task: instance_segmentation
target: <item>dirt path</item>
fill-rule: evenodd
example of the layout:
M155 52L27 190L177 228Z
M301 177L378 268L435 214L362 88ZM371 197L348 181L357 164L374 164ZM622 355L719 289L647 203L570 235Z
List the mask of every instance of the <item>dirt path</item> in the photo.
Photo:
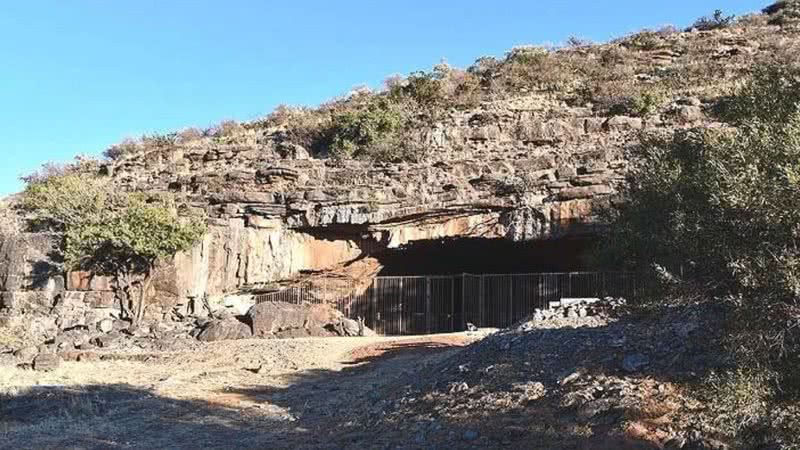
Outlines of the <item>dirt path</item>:
M48 373L19 369L0 369L0 448L346 448L351 441L380 441L364 427L364 418L380 412L387 390L403 389L402 382L421 368L450 354L477 337L464 334L453 334L418 338L346 338L213 342L200 352L142 355L130 359L64 363L58 370Z

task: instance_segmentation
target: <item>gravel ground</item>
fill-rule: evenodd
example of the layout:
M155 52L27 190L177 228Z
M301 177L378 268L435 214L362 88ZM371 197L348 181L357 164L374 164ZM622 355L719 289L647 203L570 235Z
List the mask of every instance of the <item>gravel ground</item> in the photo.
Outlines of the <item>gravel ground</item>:
M187 352L117 355L115 359L86 362L66 362L53 372L36 372L28 369L0 368L0 448L28 449L59 448L103 449L108 448L345 448L355 441L373 441L362 425L367 405L375 405L377 391L383 394L400 379L412 376L415 371L450 354L467 343L479 339L483 333L461 333L420 338L313 338L289 340L252 340L217 342L204 345L200 351Z

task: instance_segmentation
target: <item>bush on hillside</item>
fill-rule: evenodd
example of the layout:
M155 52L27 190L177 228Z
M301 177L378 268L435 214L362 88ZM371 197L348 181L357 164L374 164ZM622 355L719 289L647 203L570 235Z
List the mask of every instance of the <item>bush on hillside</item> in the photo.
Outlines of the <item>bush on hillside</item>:
M800 71L781 65L756 70L751 80L728 101L723 115L733 126L728 128L679 131L670 136L645 137L631 155L634 163L623 190L624 201L611 211L610 233L599 252L606 264L615 264L634 269L651 266L667 268L691 286L702 286L707 295L728 299L733 307L728 326L728 343L738 370L754 373L760 377L772 374L769 380L776 395L772 402L800 396L800 299ZM739 376L716 384L735 402L748 402L751 395L764 396L750 388L753 382ZM726 423L738 433L752 433L755 422L760 421L764 411L740 408Z
M768 23L782 26L800 23L800 3L796 0L781 0L763 9L763 13L770 15Z
M549 92L568 91L572 89L573 85L579 78L580 66L579 62L580 58L569 52L556 52L546 48L533 46L524 46L512 49L507 55L498 71L498 76L505 90L512 92L522 89Z
M777 66L756 70L751 81L729 101L726 115L735 128L680 131L671 136L652 136L644 139L632 154L634 164L623 190L626 201L613 211L610 235L602 249L607 262L638 268L655 265L682 272L686 280L709 288L711 293L728 296L736 305L731 336L739 363L749 367L770 367L779 374L775 380L786 392L800 387L800 377L795 365L800 362L800 204L800 85L796 69Z
M421 107L430 109L438 107L444 101L444 97L441 80L435 72L428 73L419 71L411 73L405 83L401 85L399 90L392 92L396 98L403 96L407 96L413 99Z
M72 163L48 162L44 163L39 169L30 174L21 177L20 179L28 185L42 183L53 177L73 174L90 173L96 173L100 166L100 161L92 157L83 155L77 155Z
M402 117L399 109L396 104L386 97L379 97L359 109L335 112L332 117L330 132L330 154L335 158L340 159L369 156L370 150L376 146L391 140L398 132L402 124Z
M726 28L734 24L736 19L735 15L726 16L722 10L716 9L712 16L705 16L698 19L687 31L694 29L702 31L708 31L717 29Z
M197 128L193 127L183 129L176 134L176 143L184 145L191 142L195 142L201 140L204 136L203 131Z
M113 160L118 160L130 156L140 154L149 150L164 149L173 147L179 142L179 133L168 133L164 134L154 133L143 135L139 139L127 138L121 142L113 145L104 151L103 155L106 159Z

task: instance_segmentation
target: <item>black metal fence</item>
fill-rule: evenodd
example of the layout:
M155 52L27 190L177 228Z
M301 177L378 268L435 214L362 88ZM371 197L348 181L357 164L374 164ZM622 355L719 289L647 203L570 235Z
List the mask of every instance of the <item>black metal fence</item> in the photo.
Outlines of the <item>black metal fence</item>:
M367 284L338 280L327 280L303 283L280 291L256 296L256 302L276 301L294 303L331 303L349 318L363 318L366 325L379 334L388 335L421 334L462 331L468 322L478 327L507 327L528 316L536 309L546 309L563 298L584 298L623 297L631 301L645 291L647 284L640 274L625 272L572 272L568 273L494 274L475 275L465 274L450 276L405 276L377 277Z

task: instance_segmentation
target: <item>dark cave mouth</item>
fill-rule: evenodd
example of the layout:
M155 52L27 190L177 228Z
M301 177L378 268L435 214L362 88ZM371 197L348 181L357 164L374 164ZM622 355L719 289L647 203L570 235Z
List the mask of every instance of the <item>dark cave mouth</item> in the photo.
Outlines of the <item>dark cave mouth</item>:
M588 257L597 240L586 238L567 238L517 242L505 239L463 238L452 238L448 239L415 241L397 249L390 249L374 255L384 267L378 276L445 275L451 275L464 273L479 274L508 274L531 273L570 272L590 270Z

